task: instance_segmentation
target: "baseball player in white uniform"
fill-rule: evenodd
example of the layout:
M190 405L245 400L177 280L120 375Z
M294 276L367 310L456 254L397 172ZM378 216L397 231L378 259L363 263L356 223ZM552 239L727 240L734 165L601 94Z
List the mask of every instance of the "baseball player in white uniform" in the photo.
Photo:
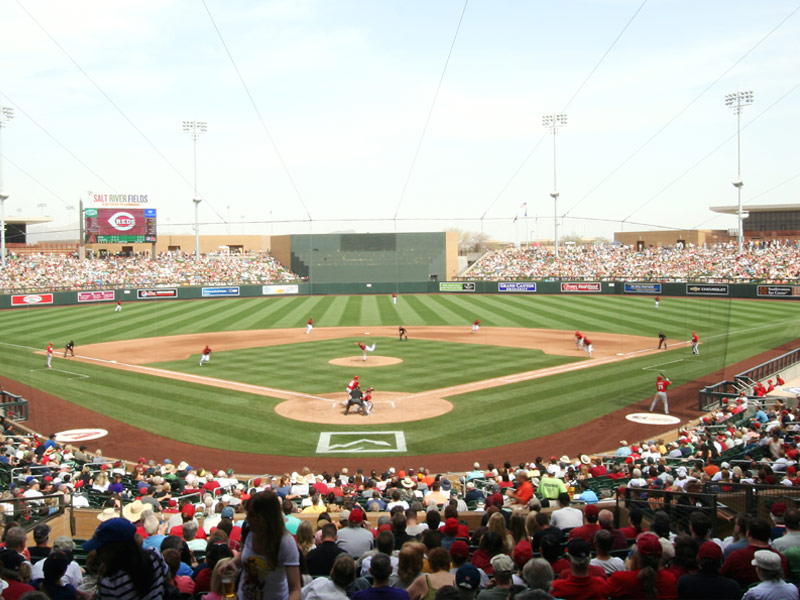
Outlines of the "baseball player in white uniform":
M372 352L375 350L376 344L371 345L373 346L368 346L364 344L361 342L355 342L355 344L359 346L359 347L362 351L363 355L363 360L366 361L367 359L367 352Z
M307 320L306 334L308 335L313 329L313 318L309 318L308 322Z

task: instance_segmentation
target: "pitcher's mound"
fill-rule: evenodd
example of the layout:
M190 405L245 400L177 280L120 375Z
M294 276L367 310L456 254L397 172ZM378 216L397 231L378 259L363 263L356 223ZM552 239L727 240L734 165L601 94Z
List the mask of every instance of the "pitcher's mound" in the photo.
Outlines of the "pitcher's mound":
M337 358L329 361L329 364L340 366L357 367L377 367L393 365L402 363L404 361L398 358L383 356L369 356L365 362L362 356L352 356L350 357Z
M366 416L353 412L356 407L351 407L351 413L344 416L345 406L341 403L346 397L344 391L316 396L302 396L282 402L275 407L276 413L287 418L300 421L336 425L369 425L404 422L428 419L442 415L452 410L454 406L447 400L427 394L414 394L395 392L376 392L373 397L374 406L371 413Z

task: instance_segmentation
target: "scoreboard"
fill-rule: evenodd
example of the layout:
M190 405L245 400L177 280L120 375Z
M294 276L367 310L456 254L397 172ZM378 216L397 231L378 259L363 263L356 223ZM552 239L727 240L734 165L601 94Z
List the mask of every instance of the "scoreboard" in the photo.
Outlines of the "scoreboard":
M157 226L156 209L121 208L90 208L84 209L85 243L144 243L157 241Z

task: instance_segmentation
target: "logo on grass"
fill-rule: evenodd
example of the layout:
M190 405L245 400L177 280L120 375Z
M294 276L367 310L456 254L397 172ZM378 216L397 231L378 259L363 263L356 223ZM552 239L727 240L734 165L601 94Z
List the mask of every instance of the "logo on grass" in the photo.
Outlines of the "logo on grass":
M362 431L352 432L320 432L316 453L367 453L406 452L407 448L404 433L400 431L375 431L369 432Z
M633 413L626 415L626 419L630 421L643 424L664 426L667 425L671 425L680 423L680 419L673 416L654 413Z

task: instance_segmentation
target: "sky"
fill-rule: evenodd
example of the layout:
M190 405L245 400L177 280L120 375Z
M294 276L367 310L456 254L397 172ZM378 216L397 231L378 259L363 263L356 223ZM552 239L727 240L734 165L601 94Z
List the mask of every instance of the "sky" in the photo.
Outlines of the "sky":
M262 234L463 230L484 232L494 239L518 242L552 239L555 214L559 216L560 234L612 238L615 231L736 228L736 217L712 212L708 207L737 204L737 117L725 104L726 94L752 90L754 101L739 115L743 206L798 203L800 195L800 1L680 0L577 0L568 2L460 0L377 2L373 0L144 0L134 3L90 1L8 0L0 4L0 105L15 111L0 133L6 216L50 216L50 237L77 237L79 200L89 206L92 194L148 195L147 207L158 209L159 235L192 233L196 174L200 234ZM207 130L195 142L181 127L184 120L207 121ZM566 113L568 123L553 137L541 117Z

